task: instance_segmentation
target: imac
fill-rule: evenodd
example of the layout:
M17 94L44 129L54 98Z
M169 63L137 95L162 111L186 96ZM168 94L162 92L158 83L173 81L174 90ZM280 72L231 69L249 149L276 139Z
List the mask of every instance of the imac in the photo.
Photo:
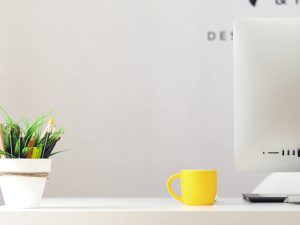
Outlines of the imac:
M233 30L234 76L234 158L236 168L241 171L293 172L295 173L274 173L255 192L261 191L265 194L300 194L300 174L295 172L300 170L300 18L283 18L281 19L242 19L235 22Z

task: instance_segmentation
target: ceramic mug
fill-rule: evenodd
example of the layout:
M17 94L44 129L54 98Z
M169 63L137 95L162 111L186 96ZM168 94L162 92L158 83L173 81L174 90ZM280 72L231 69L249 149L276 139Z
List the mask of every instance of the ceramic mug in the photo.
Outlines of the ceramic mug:
M214 204L216 196L217 190L217 170L181 170L180 173L174 174L168 179L167 184L167 188L170 195L179 201L186 205L210 205ZM181 196L177 195L172 188L172 183L175 178L180 178L181 188Z

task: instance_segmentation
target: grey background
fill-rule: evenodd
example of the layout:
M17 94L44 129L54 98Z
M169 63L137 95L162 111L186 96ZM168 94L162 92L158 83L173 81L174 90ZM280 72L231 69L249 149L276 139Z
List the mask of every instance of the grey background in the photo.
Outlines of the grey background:
M67 131L57 149L72 149L72 151L53 158L53 166L51 176L46 189L45 196L167 196L165 185L168 176L182 169L203 169L213 168L219 171L219 196L237 196L244 192L249 192L267 174L257 173L240 173L235 170L233 162L233 96L232 67L232 43L230 36L232 21L239 17L293 16L299 13L300 7L290 1L288 5L278 6L272 1L258 1L257 7L253 8L247 0L224 1L220 0L125 0L0 0L0 60L1 88L0 103L13 117L20 119L24 116L32 119L36 116L53 110L57 125L65 127ZM225 32L225 40L207 41L207 32L211 30L217 32Z

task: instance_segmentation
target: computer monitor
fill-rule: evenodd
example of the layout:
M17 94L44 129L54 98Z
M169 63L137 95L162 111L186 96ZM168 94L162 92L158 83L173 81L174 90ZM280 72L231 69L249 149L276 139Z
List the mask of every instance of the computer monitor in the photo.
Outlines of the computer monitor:
M300 171L300 19L296 18L287 18L285 19L242 19L235 22L233 31L234 67L234 154L236 169L244 171Z

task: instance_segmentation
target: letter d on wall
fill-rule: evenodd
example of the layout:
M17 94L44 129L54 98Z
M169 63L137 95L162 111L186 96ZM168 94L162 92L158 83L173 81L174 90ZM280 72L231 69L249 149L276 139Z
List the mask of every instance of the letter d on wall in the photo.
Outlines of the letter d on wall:
M215 40L216 36L216 34L214 32L210 31L207 33L207 38L210 42L211 41Z

